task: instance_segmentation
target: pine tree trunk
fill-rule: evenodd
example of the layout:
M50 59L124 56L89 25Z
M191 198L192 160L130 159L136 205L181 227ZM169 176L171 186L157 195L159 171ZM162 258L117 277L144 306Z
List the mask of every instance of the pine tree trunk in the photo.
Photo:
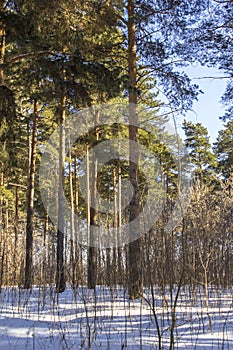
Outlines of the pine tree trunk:
M33 123L32 138L31 153L30 168L30 172L28 188L27 212L26 236L26 257L25 270L25 274L24 289L30 289L32 285L33 281L32 276L32 268L33 260L32 262L33 246L33 227L34 205L34 197L35 181L36 159L37 137L38 110L38 102L36 99L34 102L34 110Z
M136 71L136 47L135 24L135 17L134 0L128 0L128 4L127 8L128 14L128 67L130 84L129 91L129 137L130 141L138 142L138 128L137 126L138 122L136 106L137 106ZM129 275L128 282L128 288L129 298L132 299L139 298L142 294L142 282L141 259L141 237L133 242L134 232L129 232L130 238L128 260ZM130 203L130 211L129 220L131 222L137 218L139 214L139 203L140 205L139 197L138 174L138 151L130 142L129 149L129 155L130 159L129 166L129 173L130 181L133 187L134 195Z
M97 225L97 212L95 208L96 204L97 179L97 159L93 159L92 169L91 184L90 188L91 190L91 196L90 217L90 236L88 252L88 288L91 289L95 289L96 285L97 275L97 256L96 239L93 230Z
M28 165L27 163L28 169L28 178L30 178L30 169L31 163L32 147L32 138L30 130L30 121L28 117L27 124L27 143L28 159Z
M74 244L75 250L75 270L76 274L75 278L75 282L76 286L80 281L81 285L83 282L82 277L83 279L83 275L82 254L82 244L80 243L81 239L81 231L79 231L79 223L78 219L79 209L79 201L78 186L79 188L78 179L78 172L77 159L75 155L74 157L74 161L73 165L74 169L74 210L77 217L76 216L75 225L75 246Z
M60 115L60 124L59 147L59 182L58 205L58 219L57 242L57 260L56 283L56 289L57 293L62 293L65 289L66 285L65 280L64 255L64 232L65 228L64 217L64 178L65 156L65 112L66 98L64 95L61 99L60 108L61 108Z
M113 227L117 229L118 225L117 205L117 190L116 185L117 187L116 178L116 170L117 169L113 168L113 175L112 173L113 183L114 201L114 210ZM113 248L112 270L113 272L113 285L116 286L118 277L117 264L117 252L118 238L116 234L115 241L115 245Z
M106 282L107 286L111 286L111 276L112 278L111 269L111 250L110 248L106 248Z
M6 240L5 237L5 233L3 229L3 197L1 193L0 195L0 293L3 284L4 278L4 270L5 250ZM0 187L3 188L4 184L4 163L0 162Z
M47 283L47 269L48 263L47 258L48 254L47 253L49 250L48 244L49 246L49 240L47 239L49 231L49 217L46 211L46 215L44 224L44 228L43 245L43 258L42 275L42 283L45 284Z
M14 274L14 278L13 276L14 282L13 282L16 286L17 268L17 255L18 237L19 229L18 224L19 220L18 205L19 200L18 191L19 189L17 185L15 188L15 212L14 231L15 235L14 240L14 252L13 256Z
M91 169L91 184L90 189L91 193L90 204L90 236L88 252L88 289L95 289L97 280L97 254L96 239L95 235L93 231L96 226L98 225L97 220L96 202L97 186L97 173L98 165L97 158L94 151ZM98 124L99 118L99 113L97 110L95 120L96 124ZM99 137L98 129L96 132L96 141L98 141Z
M72 286L75 287L76 271L75 257L74 238L75 225L74 222L74 209L75 211L74 204L74 198L73 183L72 164L72 154L70 142L69 143L69 177L70 197L70 206L71 210L70 219L70 264L72 276Z
M3 197L1 193L0 194L0 231L2 234L3 226ZM2 162L0 162L0 188L3 188L4 184L4 163Z
M118 282L119 284L123 284L124 278L123 264L122 257L122 247L120 246L122 234L121 228L122 222L122 217L121 210L122 212L121 203L121 185L122 187L121 178L121 170L119 166L118 171L118 258Z
M1 66L4 62L5 54L5 27L4 22L1 18L0 20L0 86L3 85L4 85L4 70ZM0 11L3 12L4 10L4 3L2 0L0 3Z

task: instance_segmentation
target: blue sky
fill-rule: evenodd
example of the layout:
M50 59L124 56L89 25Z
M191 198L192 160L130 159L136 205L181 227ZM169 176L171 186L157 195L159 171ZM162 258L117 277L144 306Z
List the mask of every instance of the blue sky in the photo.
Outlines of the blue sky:
M227 79L215 79L211 78L205 79L198 79L205 77L223 77L223 73L222 73L215 69L197 66L195 67L190 67L185 69L190 78L194 78L193 82L199 85L201 89L204 93L199 95L198 101L194 102L193 111L191 111L187 114L186 119L195 122L200 122L207 127L209 134L211 143L215 142L219 130L223 129L224 122L218 119L220 115L221 117L224 113L224 107L220 101L226 87ZM182 124L183 118L179 116L177 121L178 125ZM179 127L179 131L182 137L182 132Z

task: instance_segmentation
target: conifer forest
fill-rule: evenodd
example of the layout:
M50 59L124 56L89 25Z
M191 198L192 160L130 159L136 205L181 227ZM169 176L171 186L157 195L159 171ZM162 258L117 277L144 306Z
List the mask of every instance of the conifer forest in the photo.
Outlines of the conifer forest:
M233 349L233 0L0 0L0 350L79 349ZM204 77L195 80L188 74L190 69L208 68L217 73L208 78L225 82L225 90L221 98L222 115L206 115L213 125L220 119L222 126L213 142L204 121L197 114L196 121L190 120L190 114L201 95L205 100L205 93L198 84ZM212 103L206 97L206 106Z

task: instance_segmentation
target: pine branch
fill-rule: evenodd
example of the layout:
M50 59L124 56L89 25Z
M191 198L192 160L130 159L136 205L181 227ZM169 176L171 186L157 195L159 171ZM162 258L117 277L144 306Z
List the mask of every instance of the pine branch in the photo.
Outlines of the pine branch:
M12 64L16 62L18 62L25 59L29 59L36 58L40 56L47 56L54 55L54 52L48 51L37 51L39 52L27 53L18 55L12 58L8 61L0 65L0 68L3 68Z

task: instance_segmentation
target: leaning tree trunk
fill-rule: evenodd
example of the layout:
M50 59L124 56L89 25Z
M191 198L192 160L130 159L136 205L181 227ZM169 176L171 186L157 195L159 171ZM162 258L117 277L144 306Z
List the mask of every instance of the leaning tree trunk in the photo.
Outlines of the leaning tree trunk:
M26 255L25 270L25 274L24 289L30 289L32 285L32 268L33 260L32 262L33 248L33 227L34 205L34 197L35 181L36 159L37 137L38 110L38 102L36 99L34 102L33 129L32 132L31 157L30 164L30 171L28 188L27 211L26 237Z
M134 0L128 0L127 10L128 14L128 68L130 84L129 91L129 140L131 141L138 142L138 130L137 123L138 125L137 110L137 103L136 60L136 47L135 24L135 17ZM130 238L128 258L129 277L128 278L128 288L129 298L132 299L139 298L142 294L142 280L141 257L141 238L140 238L132 242L134 232L129 232ZM134 193L133 197L130 203L130 213L129 218L131 222L137 218L139 214L139 203L140 205L139 197L138 174L138 152L130 141L129 150L129 175L130 181L133 187Z

